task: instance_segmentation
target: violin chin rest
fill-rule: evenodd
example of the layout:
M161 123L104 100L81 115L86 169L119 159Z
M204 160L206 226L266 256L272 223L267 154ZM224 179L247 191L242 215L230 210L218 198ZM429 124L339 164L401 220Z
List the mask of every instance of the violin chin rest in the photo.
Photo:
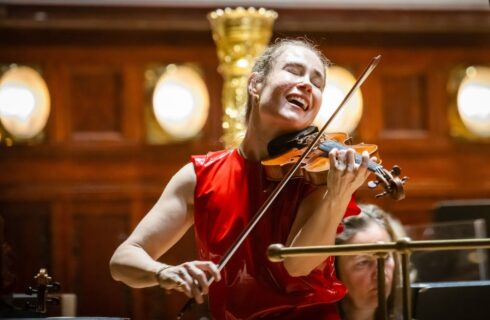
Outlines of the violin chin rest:
M314 126L310 126L300 131L292 132L278 137L269 142L267 147L269 155L273 157L277 156L291 149L295 148L300 149L306 146L304 142L305 138L318 132L318 128Z

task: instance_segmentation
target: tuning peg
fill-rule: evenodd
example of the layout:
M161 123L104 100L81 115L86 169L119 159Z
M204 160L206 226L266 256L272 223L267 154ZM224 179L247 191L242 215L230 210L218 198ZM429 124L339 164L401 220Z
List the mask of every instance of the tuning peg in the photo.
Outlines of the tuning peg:
M390 194L386 191L383 192L375 195L376 198L380 198L384 196Z
M376 188L379 185L380 181L378 180L373 180L369 181L367 185L369 185L367 186L372 189Z
M406 184L404 183L410 178L406 176L401 179L402 183L402 184Z
M394 165L391 170L391 174L394 176L399 176L401 173L401 169L398 165Z

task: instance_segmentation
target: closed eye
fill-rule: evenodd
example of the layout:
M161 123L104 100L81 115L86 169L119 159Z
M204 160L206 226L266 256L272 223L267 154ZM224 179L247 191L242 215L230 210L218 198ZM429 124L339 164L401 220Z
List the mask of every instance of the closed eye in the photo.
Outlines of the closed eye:
M304 72L304 67L303 69L300 65L296 65L297 64L293 65L287 65L285 69L287 71L293 74L298 76L302 76Z
M323 86L323 79L315 77L316 78L313 78L312 82L315 87L316 85L316 87L321 89Z
M305 66L301 64L297 63L289 63L284 66L284 70L285 70L290 73L297 76L302 76L305 74L306 70ZM311 83L316 87L320 89L322 89L324 82L323 75L317 70L313 70L311 75L310 78Z

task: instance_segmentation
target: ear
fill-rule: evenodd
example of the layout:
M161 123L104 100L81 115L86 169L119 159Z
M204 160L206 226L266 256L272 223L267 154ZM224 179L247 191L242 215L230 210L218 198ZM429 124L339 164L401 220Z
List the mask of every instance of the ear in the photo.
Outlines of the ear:
M253 72L250 76L249 78L248 85L248 91L251 96L260 96L261 91L263 86L263 82L262 78L257 72Z

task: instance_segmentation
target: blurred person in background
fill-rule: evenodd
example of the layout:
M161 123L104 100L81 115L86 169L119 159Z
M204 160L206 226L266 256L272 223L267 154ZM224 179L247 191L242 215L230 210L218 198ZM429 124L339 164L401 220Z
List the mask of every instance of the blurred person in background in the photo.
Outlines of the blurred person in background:
M378 298L377 287L377 257L371 253L354 255L340 256L336 257L336 271L339 279L343 281L348 290L345 298L339 302L339 312L343 320L372 320L377 319ZM364 205L360 204L361 212L358 216L349 216L343 220L343 231L336 237L336 244L356 244L392 242L400 238L399 232L403 232L403 228L398 221L393 219L377 205ZM388 319L399 319L400 315L397 290L401 281L400 274L400 264L394 254L389 254L385 261L385 286L388 314Z

